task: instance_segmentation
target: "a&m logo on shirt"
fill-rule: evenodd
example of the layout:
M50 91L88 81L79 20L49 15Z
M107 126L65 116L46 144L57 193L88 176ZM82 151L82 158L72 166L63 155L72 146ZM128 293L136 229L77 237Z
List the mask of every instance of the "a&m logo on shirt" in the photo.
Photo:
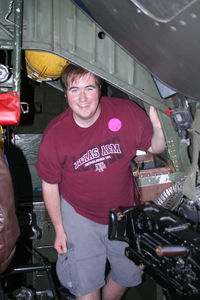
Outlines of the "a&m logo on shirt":
M104 162L100 162L100 163L95 164L95 169L96 171L103 172L106 167L106 166Z

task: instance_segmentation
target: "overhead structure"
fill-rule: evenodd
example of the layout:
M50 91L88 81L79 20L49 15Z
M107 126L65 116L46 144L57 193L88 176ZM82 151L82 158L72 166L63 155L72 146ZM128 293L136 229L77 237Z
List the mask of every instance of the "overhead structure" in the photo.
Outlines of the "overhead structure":
M199 33L200 23L200 0L170 0L166 1L156 0L125 0L121 1L109 0L96 0L92 1L88 0L74 0L75 3L91 18L119 45L130 55L133 57L158 79L171 88L191 98L199 99L200 91L199 76L200 78L200 62L199 58L200 48L200 37Z

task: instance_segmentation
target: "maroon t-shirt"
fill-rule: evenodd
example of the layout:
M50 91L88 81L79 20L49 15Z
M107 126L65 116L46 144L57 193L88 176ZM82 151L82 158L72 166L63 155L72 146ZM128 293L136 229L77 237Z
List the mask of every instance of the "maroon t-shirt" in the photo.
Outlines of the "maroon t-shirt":
M151 146L152 128L150 120L143 110L131 100L107 97L102 97L100 101L101 105L101 114L95 123L88 128L81 128L73 120L72 110L69 108L53 120L47 127L45 131L39 149L38 156L38 160L35 165L39 176L45 181L53 184L58 183L61 194L66 201L73 206L78 213L98 223L104 224L108 224L109 209L121 206L132 206L134 203L134 189L130 164L131 159L135 156L137 150L146 150Z

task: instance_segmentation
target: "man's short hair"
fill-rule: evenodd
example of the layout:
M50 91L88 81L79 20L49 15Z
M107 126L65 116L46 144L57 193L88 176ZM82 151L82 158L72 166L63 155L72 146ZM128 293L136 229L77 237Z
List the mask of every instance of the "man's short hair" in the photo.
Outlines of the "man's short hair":
M91 72L79 66L71 64L67 64L63 69L60 80L64 90L65 92L67 89L69 81L70 82L74 82L78 76L79 77L80 77L88 73L90 73ZM98 86L100 88L103 82L103 80L99 77L96 75L92 73L94 76L96 83Z

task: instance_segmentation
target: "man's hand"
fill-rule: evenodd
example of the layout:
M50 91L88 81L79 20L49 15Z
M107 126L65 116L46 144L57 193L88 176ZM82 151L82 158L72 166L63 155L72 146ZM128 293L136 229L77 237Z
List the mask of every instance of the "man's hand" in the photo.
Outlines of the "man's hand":
M60 230L60 231L56 233L56 239L55 237L54 247L58 253L59 254L63 254L67 252L67 237L64 231L65 230Z
M153 106L150 106L149 117L151 121L153 128L153 133L151 141L151 145L148 151L152 153L160 153L164 151L166 147L165 138L162 129L161 123L156 110Z
M66 234L65 234L62 222L61 210L60 205L60 200L59 189L58 184L52 184L48 183L43 180L42 181L42 187L44 202L53 225L56 235L54 246L57 251L59 254L63 254L67 252L67 245L66 247L67 238Z
M150 106L149 115L149 117L153 126L153 128L162 128L161 125L159 117L156 109L154 108L156 107Z

